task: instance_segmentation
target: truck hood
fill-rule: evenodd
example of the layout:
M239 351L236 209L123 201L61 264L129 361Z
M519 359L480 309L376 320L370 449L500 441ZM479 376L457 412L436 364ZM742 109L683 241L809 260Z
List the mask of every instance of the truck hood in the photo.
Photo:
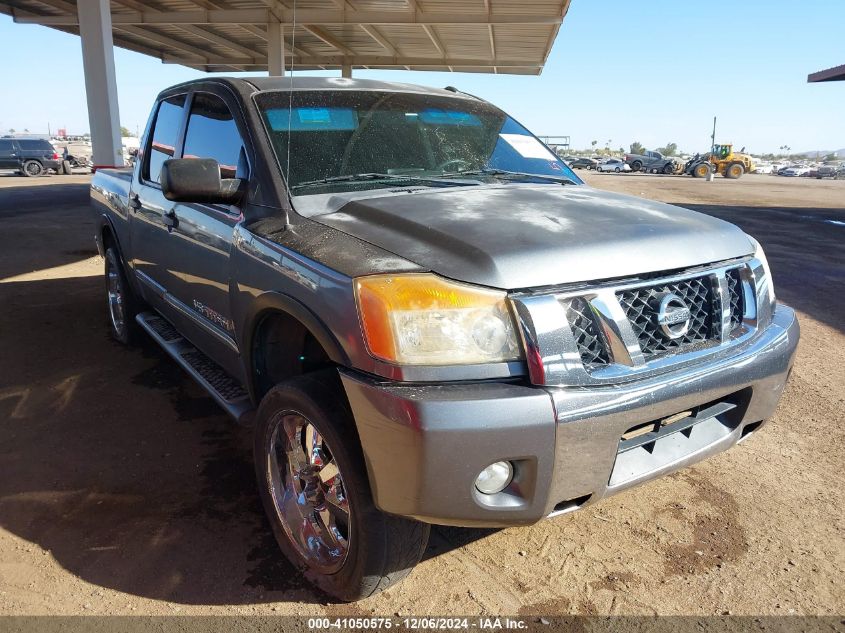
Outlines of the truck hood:
M328 197L325 212L313 214L311 218L393 253L448 278L508 290L608 279L685 268L748 255L754 250L749 238L732 224L679 207L580 186L509 184L388 193Z

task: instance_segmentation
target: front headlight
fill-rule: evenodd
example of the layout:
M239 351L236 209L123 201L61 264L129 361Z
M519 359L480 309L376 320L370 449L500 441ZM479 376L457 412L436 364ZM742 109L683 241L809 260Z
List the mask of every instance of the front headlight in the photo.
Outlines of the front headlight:
M521 353L505 293L453 282L428 273L424 274L380 275L355 279L356 298L365 341L372 355L387 362L410 365L453 365L498 362L520 359Z
M758 296L766 297L773 313L776 306L776 297L770 267L763 249L759 242L755 238L750 238L754 247L754 257L761 263L764 273L763 277L757 279L757 290Z

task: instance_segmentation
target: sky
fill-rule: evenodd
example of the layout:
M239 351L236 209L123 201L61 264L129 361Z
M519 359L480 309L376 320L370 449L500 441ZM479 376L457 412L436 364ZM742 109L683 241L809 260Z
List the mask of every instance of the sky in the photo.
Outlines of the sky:
M682 0L573 0L542 74L537 77L459 73L355 70L355 77L408 82L441 87L451 85L486 99L508 112L538 135L571 135L573 148L588 148L593 140L616 149L637 141L651 149L673 142L689 153L709 149L713 116L718 116L717 142L731 142L755 153L776 152L783 144L795 151L845 149L845 82L807 84L807 74L845 63L845 0L711 0L699 3ZM9 17L0 15L0 56L4 61L0 76L5 94L0 104L0 133L11 129L39 132L65 127L71 135L89 131L79 37L39 26L16 24ZM192 69L163 63L151 57L114 48L121 124L133 131L143 128L156 93L170 85L206 74ZM306 72L315 75L336 75L340 72ZM25 63L14 63L25 49Z

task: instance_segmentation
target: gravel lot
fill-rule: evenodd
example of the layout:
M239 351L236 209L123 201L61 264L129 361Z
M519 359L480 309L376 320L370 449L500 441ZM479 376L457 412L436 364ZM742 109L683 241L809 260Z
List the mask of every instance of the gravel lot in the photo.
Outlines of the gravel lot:
M408 580L376 597L354 605L335 605L309 588L276 551L256 498L246 432L234 428L218 407L151 343L127 351L107 338L100 261L95 252L87 203L87 177L0 178L0 351L0 614L470 614L840 614L845 612L843 517L845 350L845 182L751 176L735 181L641 175L583 174L591 185L683 205L739 223L767 247L779 296L799 310L803 333L796 369L774 422L736 449L689 469L572 514L526 528L494 531L435 528L426 558Z

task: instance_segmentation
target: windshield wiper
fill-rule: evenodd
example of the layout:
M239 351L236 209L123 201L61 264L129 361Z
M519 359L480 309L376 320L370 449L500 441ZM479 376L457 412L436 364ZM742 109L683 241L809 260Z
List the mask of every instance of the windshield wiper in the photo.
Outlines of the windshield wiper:
M291 186L291 190L314 185L346 182L383 180L411 182L433 182L455 186L455 183L435 177L429 177L409 175L381 173L372 172L370 173L363 173L335 176L298 183Z
M497 177L503 177L509 180L514 180L518 178L529 178L549 181L561 184L577 184L572 179L562 176L545 175L489 168L473 170L441 174L440 177L456 177L486 175Z

